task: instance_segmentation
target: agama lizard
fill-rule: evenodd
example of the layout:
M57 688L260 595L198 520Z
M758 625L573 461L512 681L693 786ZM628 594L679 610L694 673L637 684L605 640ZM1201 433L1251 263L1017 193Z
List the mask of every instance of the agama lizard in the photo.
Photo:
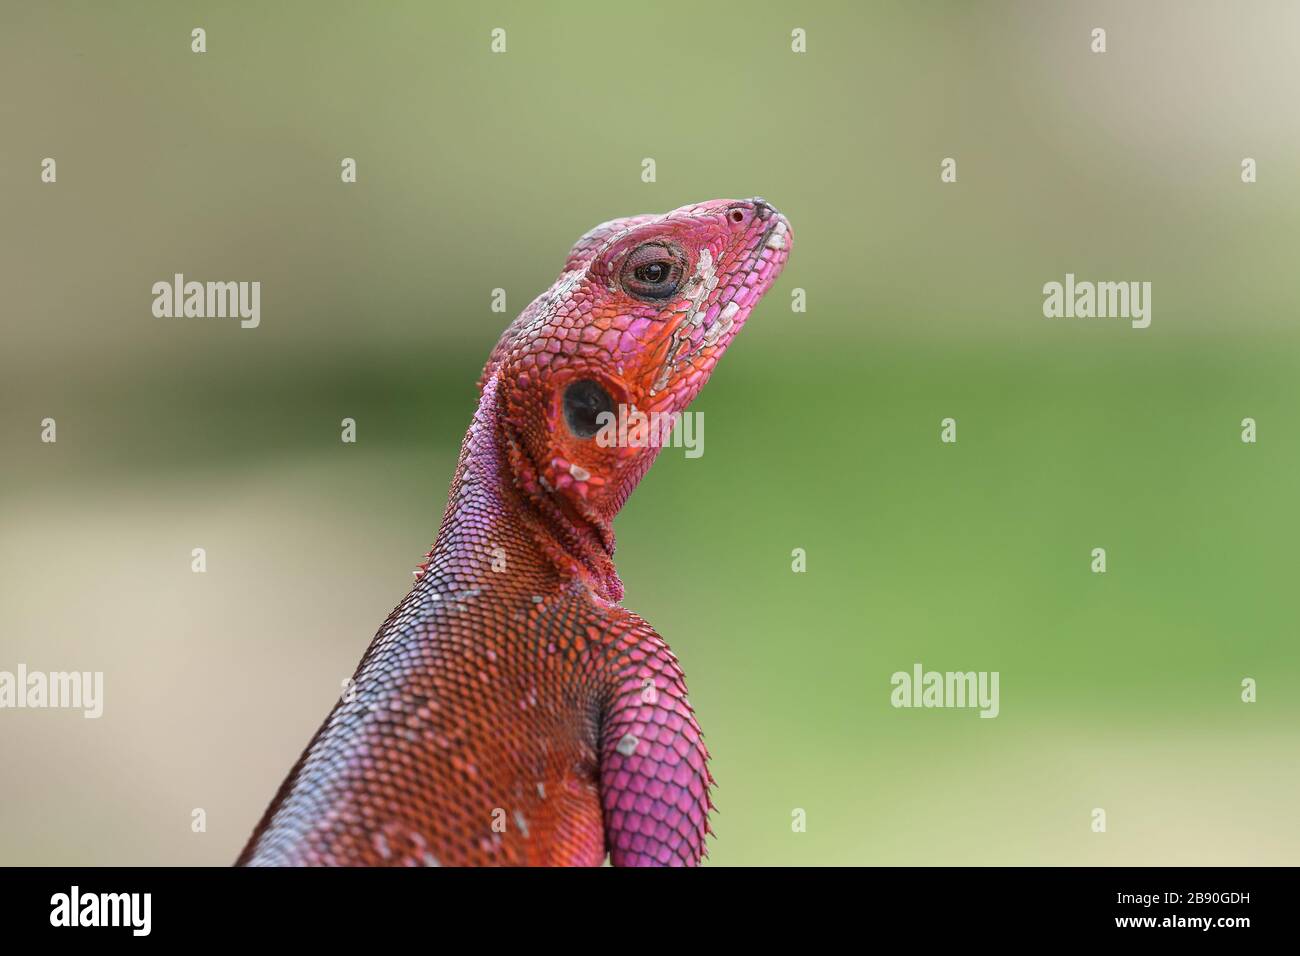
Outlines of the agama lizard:
M346 692L293 768L237 862L255 865L600 865L608 852L613 865L695 865L704 855L713 780L678 660L648 622L620 606L624 590L613 564L613 520L660 450L657 444L603 441L601 427L633 412L683 413L787 260L792 238L788 221L763 199L706 201L662 215L641 215L603 223L577 240L556 283L527 307L502 335L481 374L479 405L463 444L441 527L411 590L378 631Z

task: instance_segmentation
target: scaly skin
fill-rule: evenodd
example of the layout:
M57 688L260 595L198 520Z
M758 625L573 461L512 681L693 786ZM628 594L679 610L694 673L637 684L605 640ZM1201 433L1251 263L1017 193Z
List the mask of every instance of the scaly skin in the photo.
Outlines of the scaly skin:
M602 389L610 402L646 412L680 413L688 406L785 262L792 239L787 221L766 202L756 200L703 202L660 216L639 216L605 223L578 239L558 280L505 331L482 373L480 403L464 442L440 531L410 593L382 625L345 693L285 781L238 861L254 865L367 865L600 864L608 852L614 865L695 865L705 852L712 779L680 667L666 644L644 620L619 605L624 592L614 567L612 521L656 456L659 447L616 446L590 434L593 405Z

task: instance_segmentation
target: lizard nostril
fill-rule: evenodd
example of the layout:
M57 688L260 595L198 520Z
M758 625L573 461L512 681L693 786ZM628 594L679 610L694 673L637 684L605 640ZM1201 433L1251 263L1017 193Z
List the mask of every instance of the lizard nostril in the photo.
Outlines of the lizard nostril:
M744 211L738 208L731 210L729 217L732 222L739 224L744 220Z

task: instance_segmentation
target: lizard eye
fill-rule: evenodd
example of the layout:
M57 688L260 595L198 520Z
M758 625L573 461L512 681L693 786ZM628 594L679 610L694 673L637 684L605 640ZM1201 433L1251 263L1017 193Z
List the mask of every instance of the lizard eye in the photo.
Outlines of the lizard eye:
M621 278L623 288L629 293L641 298L659 300L668 298L675 294L681 285L686 269L686 257L680 250L662 243L648 243L634 249L628 256L623 266Z
M580 380L569 385L564 392L563 405L565 420L571 433L576 437L583 439L593 437L604 423L599 419L603 413L614 414L614 403L608 393L598 384L591 380Z

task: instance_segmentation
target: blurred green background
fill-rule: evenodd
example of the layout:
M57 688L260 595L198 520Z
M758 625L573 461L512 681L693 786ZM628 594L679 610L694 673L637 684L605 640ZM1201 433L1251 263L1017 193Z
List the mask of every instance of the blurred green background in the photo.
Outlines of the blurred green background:
M1296 268L1300 8L1292 4L665 4L5 3L0 6L0 309L0 669L104 670L105 716L49 711L0 712L0 863L230 863L434 537L481 364L505 323L553 279L572 240L597 221L717 197L766 196L792 220L792 261L698 401L708 424L703 458L665 452L616 525L628 604L655 624L682 659L719 782L713 864L1297 863L1300 721L1296 586L1300 270ZM1001 716L891 708L889 676L920 661L929 669L1001 671ZM190 278L262 281L262 324L154 319L150 286L178 271ZM1043 319L1041 287L1070 271L1083 279L1152 281L1153 322ZM939 444L940 419L958 419L959 444ZM1089 573L1091 548L1108 549L1108 574ZM357 158L359 182L339 183L341 158ZM358 444L339 443L342 417L358 420ZM957 158L958 183L940 184L939 161ZM207 548L208 574L190 573L191 548ZM1108 53L1088 52L1094 26L1108 29ZM1239 441L1243 417L1259 421L1258 445ZM43 417L57 418L58 444L38 441ZM494 287L507 289L510 315L489 311ZM489 53L491 28L507 29L507 54ZM1239 181L1244 156L1259 161L1259 183ZM1258 680L1258 703L1239 701L1241 678ZM58 160L58 184L38 180L45 156ZM194 26L206 28L208 53L189 52ZM1108 811L1108 833L1090 832L1092 808ZM807 574L790 572L794 547L808 550ZM789 51L793 28L807 30L807 54ZM642 158L657 160L657 183L640 182ZM790 311L791 289L807 290L807 313ZM191 833L192 809L206 810L207 832ZM791 832L793 809L807 811L807 833Z

